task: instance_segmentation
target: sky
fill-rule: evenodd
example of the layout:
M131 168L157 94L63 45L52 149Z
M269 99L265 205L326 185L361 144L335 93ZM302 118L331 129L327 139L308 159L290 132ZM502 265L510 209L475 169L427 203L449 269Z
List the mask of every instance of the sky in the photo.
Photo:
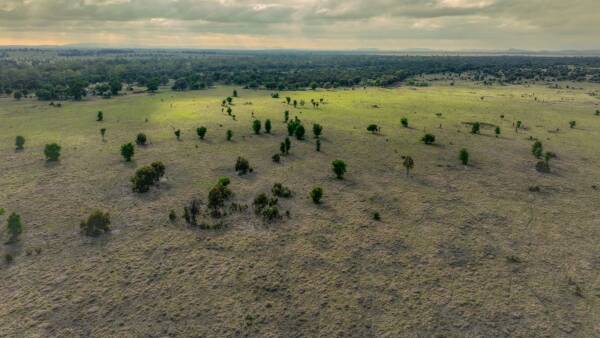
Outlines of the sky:
M445 50L485 49L498 50L513 48L532 50L600 50L600 0L0 0L0 45L58 45L85 44L118 47L175 47L182 48L287 49L348 50L368 48L391 50L422 48Z

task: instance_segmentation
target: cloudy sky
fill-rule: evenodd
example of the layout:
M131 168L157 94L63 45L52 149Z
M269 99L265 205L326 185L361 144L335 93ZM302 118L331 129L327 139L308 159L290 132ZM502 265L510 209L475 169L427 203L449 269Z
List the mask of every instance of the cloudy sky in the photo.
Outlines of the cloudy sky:
M284 48L337 49L377 48L388 50L412 48L427 48L451 50L468 49L600 49L600 0L0 0L0 45L37 45L96 44L116 46L222 48Z

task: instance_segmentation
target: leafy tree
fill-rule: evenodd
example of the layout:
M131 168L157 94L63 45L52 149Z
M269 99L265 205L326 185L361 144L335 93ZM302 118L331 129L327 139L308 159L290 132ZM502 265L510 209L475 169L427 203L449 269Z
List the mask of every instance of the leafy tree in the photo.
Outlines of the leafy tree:
M244 175L245 174L250 170L251 170L248 160L245 159L241 157L238 157L236 161L235 167L235 171L240 175Z
M15 93L14 91L13 97L17 100L22 100L20 99L24 96L23 95L21 91L16 91Z
M71 97L75 100L77 101L81 100L83 96L87 95L86 89L85 89L87 85L82 79L78 78L74 78L69 81L68 86L68 92Z
M226 137L227 141L231 141L232 137L233 137L233 133L232 130L228 129L226 132Z
M406 117L402 117L404 118L401 118L401 123L404 128L408 128L408 119Z
M113 96L114 95L118 95L118 94L122 89L122 84L120 80L118 79L112 79L110 83L110 90Z
M435 136L431 134L428 133L423 136L422 141L423 142L428 145L433 144L435 141Z
M315 138L319 138L322 133L322 129L323 129L321 125L316 123L314 124L313 125L313 133L315 137Z
M313 91L316 90L316 89L318 86L316 82L312 82L310 85L310 87Z
M255 134L260 134L261 126L261 121L259 120L254 120L252 125L252 129L253 129Z
M99 122L103 121L103 113L102 111L98 111L97 116L97 121Z
M141 146L146 145L147 141L147 138L145 134L143 133L138 133L137 137L136 138L136 144Z
M332 169L338 179L343 179L343 177L346 171L346 164L344 161L340 160L334 160L332 163Z
M138 169L135 174L131 179L133 187L132 187L134 192L143 193L149 191L150 187L156 183L160 181L160 179L165 173L165 166L160 162L154 162L149 166L145 166Z
M20 215L17 214L13 212L9 217L7 221L7 230L10 236L9 242L13 242L18 240L18 236L23 232L23 226L21 220Z
M403 165L406 169L406 173L407 177L409 176L409 172L414 168L414 161L411 156L407 156L404 158Z
M197 134L200 139L203 140L206 134L207 130L207 128L203 126L196 129L197 133Z
M314 187L310 192L309 196L311 197L312 201L316 204L320 204L323 194L323 189L320 187Z
M495 129L495 134L497 138L501 133L501 130L499 126L498 125Z
M88 218L88 219L81 222L80 225L81 230L86 236L95 237L99 236L103 233L110 232L109 226L111 222L110 223L110 218L109 213L105 213L99 210L95 210Z
M152 93L153 93L158 90L158 88L160 84L160 80L156 78L149 80L148 83L146 85L148 91Z
M272 126L271 121L272 120L268 119L265 122L265 132L268 134L270 134Z
M296 108L298 103L298 101L297 100L293 100L293 104L294 108Z
M471 133L474 134L479 134L480 132L480 123L478 122L474 122L472 125Z
M103 142L105 139L106 128L101 128L100 131Z
M295 135L296 130L301 124L300 120L296 118L295 119L289 122L288 123L287 130L288 128L288 135L291 136Z
M537 158L541 158L541 157L543 153L543 146L541 142L539 141L537 141L533 144L532 149L532 154Z
M221 180L209 191L208 198L208 208L213 209L213 216L219 215L218 209L224 206L225 201L229 198L232 194L231 190L226 186L230 185L228 180Z
M121 147L121 154L125 160L126 162L130 162L132 157L133 157L135 151L132 143L126 143L128 144L123 144Z
M25 142L25 138L23 136L19 135L17 137L16 135L15 141L16 149L18 150L22 150L24 147Z
M61 146L55 143L51 143L53 144L46 144L44 151L45 156L47 161L56 161L58 160L60 156Z
M174 131L174 135L175 135L177 140L180 141L181 133L180 129L178 129Z
M187 89L188 89L189 85L188 81L184 78L179 78L181 79L177 79L171 88L174 91L183 91Z
M305 133L305 129L302 124L299 124L295 129L294 133L295 133L296 138L299 140L303 140L304 138Z
M469 159L469 154L467 150L463 148L464 149L461 149L459 154L459 158L463 165L468 165Z
M316 151L319 152L320 152L321 148L321 143L320 139L317 139L316 142Z
M374 134L374 133L378 131L379 128L378 127L376 124L370 124L367 128L367 130Z

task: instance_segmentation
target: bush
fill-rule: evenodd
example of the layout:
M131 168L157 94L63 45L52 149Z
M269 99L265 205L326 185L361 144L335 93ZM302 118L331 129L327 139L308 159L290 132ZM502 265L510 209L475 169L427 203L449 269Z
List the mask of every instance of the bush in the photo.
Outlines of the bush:
M103 121L103 113L102 111L98 111L97 116L97 121L99 122Z
M176 138L179 142L181 135L181 131L178 129L174 131L174 133L176 137Z
M133 192L144 193L149 191L150 187L159 181L165 172L165 166L160 162L154 162L149 166L145 166L138 169L135 174L131 179L133 187Z
M574 128L576 125L576 121L571 121L569 122L570 128Z
M197 134L201 141L202 140L203 140L206 134L207 130L207 128L203 126L196 129L197 133Z
M58 160L60 156L61 146L55 143L51 143L53 144L46 144L44 151L45 156L47 161L56 161Z
M96 209L88 218L86 222L85 220L80 223L80 227L83 234L92 237L96 237L102 234L110 231L109 224L110 226L110 218L108 213L104 213Z
M532 149L532 154L537 158L541 158L541 157L543 153L543 146L541 142L539 141L537 141L533 144Z
M261 121L259 120L254 120L252 125L252 129L253 129L255 134L260 134L261 126Z
M233 136L233 134L232 129L231 131L230 129L226 131L226 137L227 141L231 141L231 140Z
M102 139L103 140L104 140L106 131L106 128L101 128L100 131Z
M139 133L136 138L136 144L139 145L146 145L147 139L146 135L143 133Z
M375 133L379 130L378 126L375 124L370 124L369 126L368 124L367 130L374 134Z
M312 200L315 204L319 204L323 195L323 189L320 187L314 187L309 194Z
M280 163L280 161L281 159L279 154L274 154L272 157L272 161L276 163ZM283 143L282 144L283 146Z
M340 160L334 160L332 163L332 169L338 179L343 179L343 177L346 171L346 165L344 161Z
M374 212L373 215L373 220L378 221L382 220L381 219L381 217L379 213L379 212Z
M281 218L278 208L275 206L267 206L262 212L263 219L268 222L272 221L276 219Z
M322 133L322 129L323 129L321 125L316 123L314 124L313 125L313 133L315 137L315 138L319 138Z
M20 215L17 214L13 212L9 217L7 221L7 230L10 236L10 237L9 241L12 242L18 240L19 235L21 234L23 230L23 226L21 220Z
M255 210L257 214L261 212L269 203L269 199L265 193L261 193L254 199L253 203Z
M240 175L243 175L247 173L251 169L249 164L248 160L245 159L241 157L238 157L236 161L235 167L235 171Z
M272 128L272 124L270 119L267 119L265 122L264 128L265 126L265 132L268 134L270 134Z
M406 170L406 175L409 176L409 172L414 168L414 161L411 156L407 156L404 158L403 165Z
M221 186L226 187L231 183L230 179L227 177L222 177L218 180L217 184Z
M459 158L463 165L468 165L469 159L469 154L467 150L463 148L464 149L461 149L459 154Z
M291 190L287 187L285 185L284 187L282 183L275 183L272 188L272 192L274 196L285 198L288 198L292 196Z
M434 143L435 141L435 136L432 134L428 134L430 133L426 134L425 134L421 140L426 144L429 145Z
M300 120L296 118L295 119L289 122L288 123L287 130L288 128L288 136L291 136L295 135L296 131L296 130L301 124Z
M226 180L220 179L218 183L209 191L208 198L208 207L213 210L213 216L218 216L219 214L218 209L224 206L225 201L232 195L232 193L227 186L229 183L228 179Z
M472 124L472 126L471 133L474 134L479 134L480 132L480 123L478 122L476 122Z
M297 139L299 140L303 140L304 138L305 133L305 129L302 124L298 124L296 128L295 129L294 133Z
M132 143L126 143L128 144L123 144L121 147L121 154L126 161L129 162L130 162L132 157L133 157L135 151Z
M321 141L318 139L317 138L316 145L316 151L319 152L320 152L321 148Z
M156 161L156 162L151 163L150 167L152 168L154 175L153 180L155 183L160 181L160 179L164 176L166 169L165 165L161 162L160 161Z
M497 126L495 129L495 132L497 138L501 133L501 131L500 127Z
M408 119L406 117L402 117L404 118L401 118L401 123L404 128L408 128Z
M16 136L15 141L16 149L18 150L22 150L24 147L25 142L25 138L24 137L19 135L20 136Z

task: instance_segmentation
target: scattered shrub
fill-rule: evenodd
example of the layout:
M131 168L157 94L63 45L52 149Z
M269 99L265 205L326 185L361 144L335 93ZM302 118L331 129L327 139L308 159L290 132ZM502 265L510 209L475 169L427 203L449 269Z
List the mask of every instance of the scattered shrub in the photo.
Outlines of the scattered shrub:
M207 128L203 126L200 127L196 129L197 134L201 141L202 140L203 140L206 134L207 130Z
M55 143L51 143L53 144L46 144L44 151L45 156L47 161L56 161L58 160L60 156L61 146Z
M226 132L226 137L227 141L231 141L232 137L233 137L233 133L232 130L228 129Z
M147 138L145 134L143 133L139 133L136 138L136 144L141 146L146 145L147 141Z
M539 141L537 141L533 144L532 149L532 154L537 158L541 158L541 157L543 153L543 146L541 142Z
M272 188L272 192L274 196L285 198L288 198L292 196L291 190L289 188L285 186L281 183L275 183Z
M374 134L375 133L379 130L378 126L375 124L370 124L367 128L367 130Z
M126 161L129 162L130 162L132 157L133 157L135 151L132 143L126 143L128 144L123 144L121 147L121 154Z
M343 179L343 177L346 171L346 165L344 161L340 160L334 160L332 163L332 169L338 179Z
M22 150L24 147L25 142L25 138L23 136L19 135L20 136L16 136L15 141L15 145L17 150Z
M276 163L280 163L280 159L281 159L279 154L274 154L272 157L272 161ZM283 143L282 144L283 146Z
M313 125L313 133L315 137L316 138L318 139L322 133L322 129L323 129L321 125L316 123L314 124Z
M468 165L469 159L469 154L467 150L463 148L464 149L461 149L459 154L459 158L463 165Z
M97 116L97 121L99 122L103 121L103 113L102 111L98 111Z
M240 175L244 175L244 174L248 173L249 170L251 170L248 160L245 159L241 157L238 157L236 161L235 167L235 171Z
M296 128L295 129L294 133L297 139L299 140L303 140L304 138L305 133L305 129L302 124L298 124Z
M261 126L261 121L259 120L254 120L252 125L252 129L253 129L255 134L260 134Z
M435 136L432 134L426 133L421 140L426 144L429 145L434 143L435 141Z
M408 128L408 119L406 117L402 117L404 118L401 118L401 123L404 128Z
M407 177L409 176L409 172L414 168L414 161L411 156L407 156L404 158L403 165L406 169L406 173Z
M10 236L9 242L13 242L18 240L19 235L23 232L23 227L20 216L14 212L9 215L7 222L7 229L8 233Z
M309 195L314 203L319 205L323 195L323 189L320 187L315 187L310 191Z
M265 131L268 135L269 134L271 133L272 125L271 121L270 119L266 119L264 127L265 127Z
M480 123L478 122L474 122L472 125L471 133L474 134L479 134L480 132Z
M81 230L84 235L92 237L96 237L102 234L110 231L109 224L110 226L110 217L108 213L103 213L102 211L96 210L88 217L87 221L85 220L80 223Z

